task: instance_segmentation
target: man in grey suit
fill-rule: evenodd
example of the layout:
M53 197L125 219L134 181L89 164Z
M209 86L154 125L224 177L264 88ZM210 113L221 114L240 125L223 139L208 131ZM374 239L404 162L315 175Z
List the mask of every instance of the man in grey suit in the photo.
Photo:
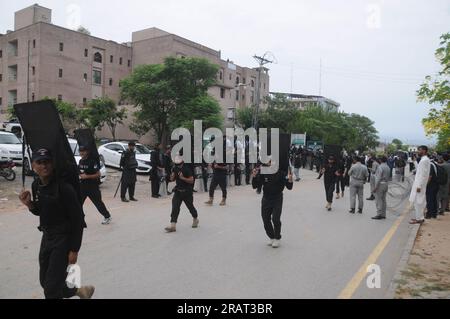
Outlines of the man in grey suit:
M364 185L367 180L368 176L368 168L363 164L364 158L354 157L353 160L353 164L348 173L350 180L350 207L349 213L355 214L356 201L356 197L358 194L358 213L362 214L363 207L364 201L363 193L364 189Z
M388 182L390 178L390 169L387 163L387 157L383 155L380 159L381 163L378 167L375 173L374 178L374 187L373 191L375 195L376 201L377 215L371 219L377 220L381 220L386 218L386 210L387 206L386 199L388 188Z

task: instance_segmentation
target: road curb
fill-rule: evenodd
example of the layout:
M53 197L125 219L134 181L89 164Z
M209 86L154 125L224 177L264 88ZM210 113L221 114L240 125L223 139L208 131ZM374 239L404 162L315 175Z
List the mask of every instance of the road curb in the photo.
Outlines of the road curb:
M417 237L418 232L422 224L418 225L410 225L410 231L408 239L398 264L394 275L387 291L384 298L387 299L394 299L395 293L398 286L398 282L402 276L402 272L406 269L412 249L413 249L415 241Z

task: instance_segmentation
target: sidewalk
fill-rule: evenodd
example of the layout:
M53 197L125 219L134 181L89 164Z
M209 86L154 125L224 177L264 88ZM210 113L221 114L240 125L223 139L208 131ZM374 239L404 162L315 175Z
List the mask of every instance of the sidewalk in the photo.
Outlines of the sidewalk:
M425 222L420 228L412 251L407 265L400 278L397 282L397 286L395 298L400 299L409 299L413 298L422 299L450 299L450 214L448 213L444 216L439 216L437 220L432 219Z

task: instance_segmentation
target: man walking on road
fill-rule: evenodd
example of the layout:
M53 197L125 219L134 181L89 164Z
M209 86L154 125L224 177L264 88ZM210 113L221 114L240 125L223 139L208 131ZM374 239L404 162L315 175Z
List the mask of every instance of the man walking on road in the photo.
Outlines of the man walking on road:
M387 157L383 155L380 159L381 164L376 166L378 167L372 176L371 183L373 179L373 188L372 192L375 194L377 214L374 218L373 216L372 219L377 220L386 219L386 214L387 204L386 199L388 188L388 184L390 177L390 169L387 163ZM374 161L373 165L379 162Z
M227 191L227 177L228 165L225 163L218 163L214 162L212 165L213 169L213 177L210 185L209 192L209 200L205 204L209 205L213 205L214 195L215 190L218 184L220 186L222 193L222 201L220 202L220 206L226 205Z
M415 212L415 218L411 219L410 224L420 224L424 222L424 211L426 204L426 190L430 175L430 160L427 155L428 155L428 147L423 145L424 146L420 146L418 150L420 159L416 170L415 179L412 188L409 201L413 203Z
M81 156L78 167L79 171L81 198L81 204L83 205L88 196L99 212L104 218L102 222L103 225L109 224L111 221L111 216L104 203L101 196L101 192L99 188L100 180L100 165L98 160L94 158L90 157L89 151L86 146L80 145L79 148L79 152Z
M79 288L69 288L66 282L68 265L75 265L82 242L83 230L86 226L82 207L76 192L72 185L62 180L56 176L52 156L48 149L40 149L32 153L32 167L38 178L32 183L32 194L28 191L23 190L18 198L34 215L39 216L40 222L39 230L43 232L39 254L39 278L46 299L59 299L77 296L83 299L90 299L96 289L92 286L83 286Z
M193 221L192 228L197 228L199 223L198 214L196 209L193 204L193 189L194 181L193 172L189 165L185 165L181 157L177 156L174 160L174 166L173 170L171 174L170 180L176 182L176 185L173 190L172 207L171 218L171 222L170 226L166 227L165 230L168 233L175 232L177 220L179 215L182 202L184 202L189 211L193 217Z
M362 214L363 210L364 200L364 185L368 177L368 170L366 166L362 164L364 158L353 157L353 165L350 169L348 173L350 180L350 208L349 213L355 213L356 203L356 196L358 196L358 213Z
M281 237L281 217L283 201L283 191L285 187L289 190L291 190L293 186L293 177L291 172L289 171L287 178L286 173L280 170L274 174L261 174L259 169L254 169L252 175L252 187L255 189L259 187L263 188L263 194L261 206L261 212L264 226L266 233L270 240L268 245L274 248L279 248ZM272 165L271 160L267 165Z
M327 203L325 208L329 211L331 211L331 207L333 199L334 189L335 191L335 186L337 182L338 172L338 167L335 160L334 156L330 156L326 165L322 168L320 173L324 175L324 183Z

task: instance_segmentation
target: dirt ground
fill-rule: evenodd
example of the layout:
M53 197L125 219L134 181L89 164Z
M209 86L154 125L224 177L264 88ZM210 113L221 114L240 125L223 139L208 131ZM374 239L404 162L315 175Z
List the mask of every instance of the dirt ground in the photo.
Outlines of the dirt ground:
M395 298L404 299L450 299L450 213L447 212L444 216L440 216L436 219L427 220L420 228L406 268L401 274L401 278L397 282L397 288Z

